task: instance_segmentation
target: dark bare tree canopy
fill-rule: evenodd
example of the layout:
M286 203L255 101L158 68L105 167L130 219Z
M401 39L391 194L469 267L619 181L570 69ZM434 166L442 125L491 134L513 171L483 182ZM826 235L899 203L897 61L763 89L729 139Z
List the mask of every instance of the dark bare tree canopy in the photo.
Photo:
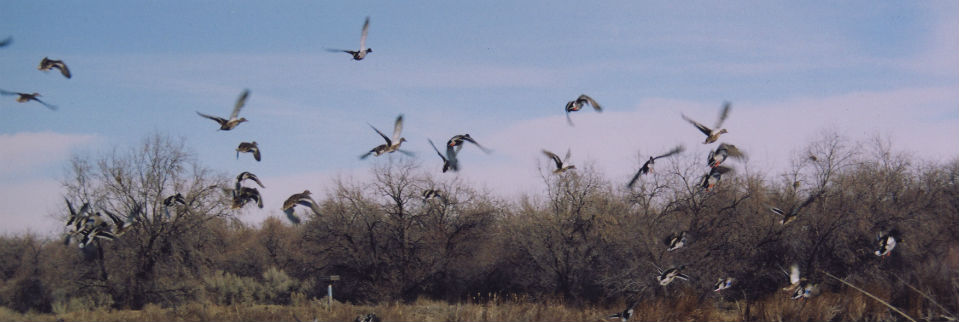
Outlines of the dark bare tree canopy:
M883 294L894 305L922 315L912 286L941 302L946 314L957 311L955 273L959 268L959 160L931 164L892 150L880 139L862 144L829 134L799 150L788 172L778 175L750 172L748 158L731 162L737 169L708 190L701 188L702 158L681 156L659 160L657 168L628 188L621 179L609 180L589 165L558 174L542 168L543 192L504 201L457 178L419 167L414 158L388 157L375 161L370 181L336 180L330 188L312 190L319 211L305 207L292 208L303 222L295 226L277 215L254 227L235 220L245 212L264 211L253 207L231 209L235 178L200 165L183 141L155 134L133 149L118 148L95 157L73 157L63 183L71 205L89 204L89 211L138 217L126 232L112 240L98 239L83 248L31 235L0 238L0 304L20 311L49 311L76 298L100 307L139 308L150 303L171 307L185 302L289 304L294 297L324 297L327 286L323 276L338 275L337 299L355 303L410 301L423 297L454 302L512 295L558 299L575 304L607 303L608 308L682 294L702 298L717 290L717 281L730 281L715 301L790 296L780 290L791 283L785 272L794 264L804 280L816 284L820 293L840 293L847 288L826 273ZM878 257L877 244L893 231L898 241L892 250ZM678 277L665 284L663 277L675 267ZM771 207L794 216L788 222ZM183 201L163 203L180 192ZM62 214L65 222L69 213L65 204Z

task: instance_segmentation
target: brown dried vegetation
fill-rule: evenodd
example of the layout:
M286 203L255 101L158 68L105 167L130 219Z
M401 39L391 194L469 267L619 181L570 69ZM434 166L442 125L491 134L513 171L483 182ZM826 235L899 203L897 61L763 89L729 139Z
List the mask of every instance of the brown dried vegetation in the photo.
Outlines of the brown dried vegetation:
M959 304L959 161L928 163L891 150L883 140L855 144L836 135L826 135L799 152L788 172L779 176L749 172L748 159L709 192L698 187L705 167L696 155L667 159L630 190L621 179L610 181L588 166L556 175L541 169L545 192L503 201L450 176L424 172L414 161L391 157L375 164L369 183L340 179L318 200L322 215L309 214L299 226L272 217L255 228L235 220L247 210L230 210L230 197L219 187L231 187L231 177L199 165L183 143L159 136L150 137L138 149L111 152L96 159L73 157L64 184L73 203L93 202L97 208L125 214L140 204L146 209L140 222L123 236L82 250L54 239L28 235L0 237L0 320L293 320L293 313L305 320L352 320L356 315L374 312L385 320L459 321L597 321L635 301L635 320L781 320L806 321L902 319L887 307L825 275L829 273L859 287L918 320L954 319ZM798 302L781 290L789 282L782 270L796 262L804 277L820 285L820 295ZM895 228L902 232L902 241L887 258L874 255L876 233ZM768 207L790 208L814 194L820 195L784 226ZM682 265L689 278L660 287L656 270ZM162 199L181 191L189 203L166 216ZM685 247L667 252L662 239L683 230L689 235ZM339 275L332 310L326 308L328 275ZM736 277L736 285L719 293L712 291L716 279ZM444 197L423 199L423 190L438 189Z

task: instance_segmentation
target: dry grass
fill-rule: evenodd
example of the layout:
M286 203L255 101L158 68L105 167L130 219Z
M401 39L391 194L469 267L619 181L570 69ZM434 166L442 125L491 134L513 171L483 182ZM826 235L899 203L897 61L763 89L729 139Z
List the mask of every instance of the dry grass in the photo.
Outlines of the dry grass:
M335 302L329 312L325 301L303 301L297 306L257 305L222 306L210 304L194 303L177 307L165 308L150 304L142 310L114 310L104 309L72 312L64 314L21 314L0 306L0 321L54 321L59 318L65 321L294 321L294 315L303 321L352 321L356 316L372 312L385 321L614 321L604 317L621 310L624 303L613 303L606 307L591 306L581 307L566 305L559 301L532 301L520 298L507 299L494 299L487 304L477 303L452 304L422 299L408 304L388 303L373 305L353 305ZM717 296L701 297L687 294L641 301L636 305L634 321L741 321L745 320L778 321L888 321L900 318L884 306L857 292L849 290L841 293L825 293L808 300L792 300L785 294L777 294L758 301L723 301Z

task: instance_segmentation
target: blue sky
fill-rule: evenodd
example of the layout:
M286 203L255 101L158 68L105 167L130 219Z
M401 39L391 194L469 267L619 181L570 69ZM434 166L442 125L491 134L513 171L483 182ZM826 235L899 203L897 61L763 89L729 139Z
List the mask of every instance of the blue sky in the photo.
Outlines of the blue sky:
M0 232L54 232L61 228L48 216L62 207L58 183L71 153L95 154L116 147L134 146L153 131L185 137L205 165L232 175L248 169L265 179L267 210L250 210L242 216L251 223L279 213L278 206L287 195L304 190L324 191L334 177L364 177L374 160L359 161L356 157L382 141L366 125L367 121L388 133L397 114L405 114L405 148L415 152L425 168L440 167L425 138L440 142L455 134L468 133L496 152L488 155L466 149L462 179L509 196L541 190L536 167L544 161L540 149L573 150L574 161L592 163L609 178L628 177L638 166L638 154L658 153L682 142L692 155L705 154L701 134L679 117L680 112L711 126L723 101L734 103L724 139L750 152L751 162L761 169L779 170L820 131L833 129L855 140L878 134L890 137L895 147L927 160L949 160L959 156L959 8L956 1L908 2L849 1L830 4L770 1L680 2L612 1L596 3L552 1L429 2L309 1L283 2L243 1L33 1L9 3L0 12L0 38L13 37L13 44L0 49L0 90L39 92L61 110L52 112L36 104L21 104L6 96L0 99L0 214L6 221ZM244 87L252 91L242 115L251 120L231 132L217 132L214 122L196 116L195 111L226 117ZM582 111L573 115L576 127L566 126L563 105L583 92L603 104L605 112ZM367 45L375 51L360 63L324 48L357 48L364 17L372 17ZM35 69L42 57L65 60L75 76L71 80ZM263 150L263 162L233 158L236 144L255 139Z

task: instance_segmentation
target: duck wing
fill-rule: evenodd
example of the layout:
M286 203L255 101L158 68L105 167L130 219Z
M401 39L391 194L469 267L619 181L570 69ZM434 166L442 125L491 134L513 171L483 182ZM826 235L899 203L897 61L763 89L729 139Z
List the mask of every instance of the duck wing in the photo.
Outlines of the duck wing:
M681 114L682 118L692 124L697 128L703 133L708 136L712 133L711 129L689 118L683 114Z
M67 78L71 78L71 74L67 66L63 61L59 60L52 60L45 58L41 62L41 69L49 70L55 68L59 70L63 76Z
M68 207L69 213L70 211L70 216L67 223L66 222L66 226L71 226L74 222L79 221L82 214L82 208L80 213L77 213L71 203L65 198L64 198Z
M785 216L785 212L779 208L775 207L770 207L769 210L773 213L780 216Z
M307 196L304 197L297 201L297 204L302 205L308 207L318 216L320 215L320 210L316 202L311 197Z
M35 97L31 98L31 99L41 104L51 110L54 111L58 110L58 106L47 103Z
M563 162L559 157L559 156L549 151L544 149L542 152L553 160L555 164L557 169L561 169L563 164Z
M639 177L643 174L648 172L648 166L650 161L646 161L643 165L635 174L632 178L627 185L628 188L632 188L638 180Z
M653 160L667 157L683 152L685 149L684 145L680 145L673 148L673 149L662 155L654 157ZM644 163L644 167L646 166Z
M374 149L364 154L359 157L360 160L363 160L370 156L375 150L376 149Z
M394 129L393 134L392 141L395 142L399 143L401 133L403 129L403 116L401 113L397 118L394 124Z
M446 151L446 158L448 169L449 169L455 172L459 171L458 160L456 154L457 154L457 150L450 146L447 146Z
M292 195L285 200L281 209L285 211L292 209L296 204L299 199L303 196L299 193L297 193Z
M366 17L362 30L360 43L360 47L359 51L362 52L366 50L366 46L365 44L368 33L370 21L369 17Z
M442 154L436 147L435 144L430 140L432 139L428 139L429 143L430 143L434 150L441 158L444 162L448 162L448 161L447 157Z
M295 225L300 224L301 221L299 217L294 214L293 208L291 208L284 210L284 211L289 221Z
M57 63L53 66L58 69L59 69L62 75L68 79L72 77L70 72L66 64L61 61L57 61Z
M240 95L237 100L230 116L230 119L237 119L238 115L240 111L245 105L245 103L249 95L250 91L246 88Z
M799 269L797 264L794 264L790 266L789 278L791 284L798 284L800 281L800 274Z
M265 187L258 178L257 176L249 172L243 172L237 177L238 181L238 182L247 179L252 180L258 185L262 188L266 188Z
M262 198L258 191L254 188L253 189L253 193L251 194L251 198L253 198L257 203L258 208L262 208L261 209L264 207Z
M725 149L727 152L727 156L735 158L741 158L745 156L745 154L734 145L725 143L721 143L717 149Z
M492 151L486 148L481 145L471 137L463 137L463 140L467 141L475 145L479 148L485 153L489 154Z
M724 121L727 117L730 111L731 107L731 103L729 102L725 102L721 110L719 118L714 128L719 129Z
M114 224L114 226L118 227L122 227L124 225L124 221L120 217L113 213L105 210L104 211Z
M384 134L376 128L370 124L367 124L386 141L386 145L391 147L392 143L391 139Z
M602 108L594 99L584 93L577 98L578 101L584 102L588 104L594 108L597 112L602 112Z
M731 171L732 169L732 168L724 166L720 166L713 168L712 172L713 171L714 171L720 174L724 174Z
M197 111L196 113L200 116L206 118L213 120L220 124L221 126L226 123L227 123L227 120L223 118L215 116L204 114Z

